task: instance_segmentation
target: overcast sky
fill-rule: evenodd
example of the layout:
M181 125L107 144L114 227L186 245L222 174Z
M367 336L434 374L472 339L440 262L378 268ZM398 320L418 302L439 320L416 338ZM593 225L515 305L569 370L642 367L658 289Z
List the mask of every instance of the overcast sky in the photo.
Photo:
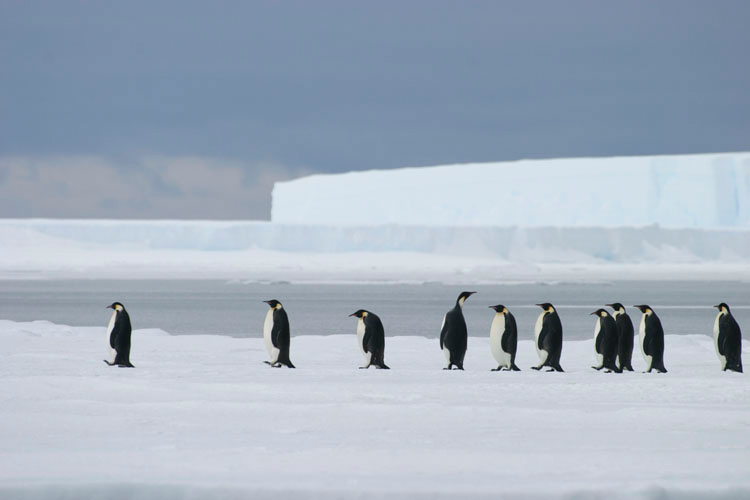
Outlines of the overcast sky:
M309 173L527 158L685 153L750 150L750 1L451 1L342 1L194 2L186 1L104 2L0 0L0 217L268 218L271 182Z

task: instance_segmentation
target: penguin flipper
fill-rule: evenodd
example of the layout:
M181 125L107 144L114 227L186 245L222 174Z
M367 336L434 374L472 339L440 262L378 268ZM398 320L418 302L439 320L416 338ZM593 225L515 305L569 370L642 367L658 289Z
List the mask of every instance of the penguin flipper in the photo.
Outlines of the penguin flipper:
M511 363L511 370L514 371L521 371L521 370L515 363Z

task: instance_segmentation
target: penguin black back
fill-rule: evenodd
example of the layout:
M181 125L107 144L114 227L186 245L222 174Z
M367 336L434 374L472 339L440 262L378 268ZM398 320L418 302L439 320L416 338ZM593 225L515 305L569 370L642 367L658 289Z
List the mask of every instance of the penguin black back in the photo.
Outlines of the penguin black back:
M725 303L721 303L715 306L719 311L714 326L714 336L716 351L722 364L722 371L730 370L742 373L743 371L741 356L742 347L741 332L739 325L732 315L728 305Z
M515 371L520 371L515 362L517 347L517 327L515 319L512 313L502 304L488 307L494 310L496 314L491 324L490 331L490 346L492 355L498 363L498 367L491 370L498 371L504 370Z
M626 370L633 371L632 364L632 354L634 342L634 330L632 322L622 303L617 303L607 304L607 306L612 308L614 317L618 332L618 352L617 356L618 368L622 371Z
M553 305L549 303L536 304L543 309L535 325L535 345L540 358L540 364L532 369L539 370L546 365L551 369L546 371L556 371L563 372L560 362L563 339L563 330L561 321L557 312Z
M613 371L618 373L622 371L617 367L616 362L618 343L618 333L615 321L607 311L603 309L599 309L590 314L597 316L597 323L595 331L595 350L600 360L600 366L592 367L597 370L605 369L609 372Z
M464 291L458 296L455 306L444 317L440 335L440 346L445 355L448 365L445 369L450 370L455 366L456 369L463 370L463 362L467 348L468 334L466 325L462 310L462 306L467 298L476 293Z
M659 318L650 306L646 305L637 305L633 307L637 307L643 314L639 328L639 338L643 354L647 364L647 372L651 372L654 369L661 373L666 373L667 371L664 365L664 332L661 322Z
M275 367L279 367L283 365L289 368L295 368L290 359L290 327L288 317L286 311L278 300L263 301L268 304L271 309L264 325L264 335L267 345L270 340L270 352L277 355L268 363Z
M132 328L129 314L120 302L115 302L106 307L113 309L113 314L109 326L109 346L115 353L113 361L104 360L109 366L130 367L134 367L129 358L131 347L131 342Z
M365 355L366 361L366 366L360 367L365 369L373 365L380 369L390 369L384 362L385 337L383 324L379 316L369 311L361 309L350 315L359 318L357 333L361 349Z

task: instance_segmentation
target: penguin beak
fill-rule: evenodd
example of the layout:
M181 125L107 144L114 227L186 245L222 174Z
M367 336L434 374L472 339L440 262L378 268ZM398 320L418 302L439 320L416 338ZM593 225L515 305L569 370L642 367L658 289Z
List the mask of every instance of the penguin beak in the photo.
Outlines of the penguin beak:
M356 316L356 313L353 313L347 316L352 317Z
M605 304L606 307L614 308L613 304Z
M597 315L597 311L593 311L595 312L591 312L590 315Z
M719 309L720 307L720 305L715 305L711 307Z
M107 306L105 308L113 309L113 306L111 305Z

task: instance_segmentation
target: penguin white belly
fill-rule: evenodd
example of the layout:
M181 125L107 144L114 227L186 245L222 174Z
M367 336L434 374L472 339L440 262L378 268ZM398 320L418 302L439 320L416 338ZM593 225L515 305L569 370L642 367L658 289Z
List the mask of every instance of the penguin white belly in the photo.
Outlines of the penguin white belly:
M599 335L601 335L601 319L597 319L594 332L594 344L597 363L600 365L603 363L603 356L600 352L596 351L596 345Z
M539 316L535 324L534 332L535 340L535 347L540 360L542 363L546 362L549 353L545 350L539 348L539 337L543 327L543 320L546 312L542 312Z
M360 318L358 321L356 335L357 333L358 344L363 354L365 362L365 366L369 365L371 358L371 353L365 352L364 343L365 327L364 320Z
M505 331L505 315L503 314L497 313L491 325L490 334L490 344L492 355L499 365L507 368L511 368L511 355L502 349L502 337Z
M279 350L273 346L271 335L274 323L273 319L273 315L274 309L269 309L266 317L264 323L264 342L272 364L276 362L278 358L279 354Z
M721 354L720 354L718 342L720 329L719 323L722 313L720 312L716 317L713 330L714 342L717 355L721 363L722 370L726 369L727 358Z
M646 354L644 346L645 338L645 332L646 326L645 319L645 315L644 315L639 326L639 340L641 348L642 354L646 363L646 368L647 370L651 368L652 360L652 356Z
M110 362L114 362L116 355L116 351L111 345L110 340L111 334L114 328L117 316L117 311L115 310L112 315L109 321L107 329L106 338L106 344L108 347L108 352Z

